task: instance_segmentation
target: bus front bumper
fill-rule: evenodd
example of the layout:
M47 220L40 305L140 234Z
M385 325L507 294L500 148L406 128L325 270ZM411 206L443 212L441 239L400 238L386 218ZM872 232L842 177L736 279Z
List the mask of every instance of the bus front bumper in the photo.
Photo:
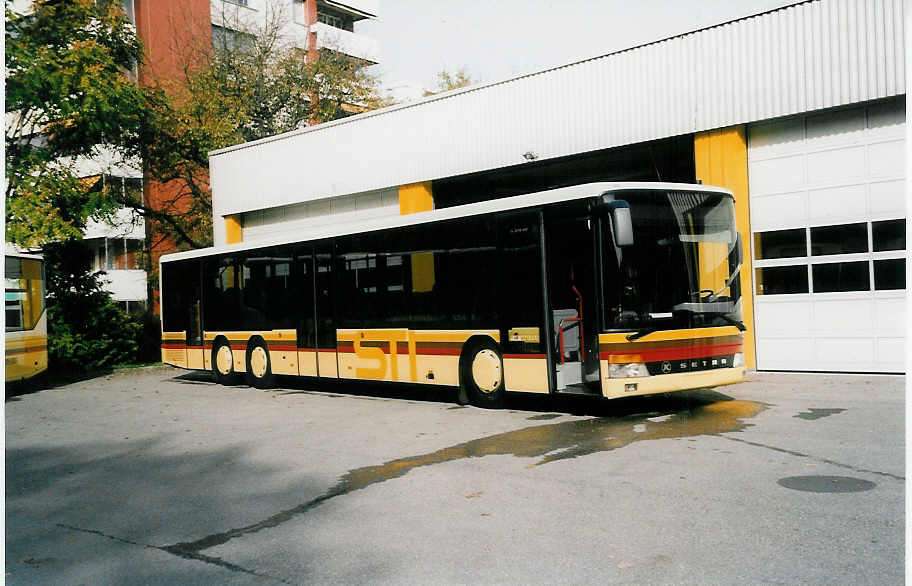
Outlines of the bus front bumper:
M745 366L731 368L720 368L702 371L624 378L611 378L603 377L602 384L602 393L605 398L611 399L632 396L714 387L744 382ZM606 372L607 368L603 368L602 373Z

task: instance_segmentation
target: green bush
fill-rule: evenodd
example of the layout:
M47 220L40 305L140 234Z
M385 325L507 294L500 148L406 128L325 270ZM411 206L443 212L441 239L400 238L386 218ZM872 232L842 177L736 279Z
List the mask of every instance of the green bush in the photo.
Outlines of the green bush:
M84 372L108 368L118 364L133 362L138 358L140 332L144 329L138 320L121 310L102 287L103 272L92 272L92 253L80 240L50 244L44 248L48 299L48 345L50 370L60 372Z

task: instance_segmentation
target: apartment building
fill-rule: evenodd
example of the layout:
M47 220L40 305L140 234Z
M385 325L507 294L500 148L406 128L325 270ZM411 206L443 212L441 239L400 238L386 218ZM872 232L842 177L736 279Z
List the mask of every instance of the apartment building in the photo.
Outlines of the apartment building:
M315 59L320 51L337 51L366 66L378 63L379 47L375 39L357 32L357 22L377 17L378 0L348 0L344 2L329 0L123 0L127 14L133 17L137 32L146 49L146 59L143 67L138 73L140 84L167 82L179 83L182 78L187 47L196 44L224 43L230 47L242 37L263 29L270 22L280 22L282 37L305 53L307 59ZM181 186L147 181L143 186L144 199L153 207L168 206ZM155 238L150 234L147 238L150 266L156 267L160 255L176 250L175 242L168 238ZM155 231L154 222L146 225L147 231Z

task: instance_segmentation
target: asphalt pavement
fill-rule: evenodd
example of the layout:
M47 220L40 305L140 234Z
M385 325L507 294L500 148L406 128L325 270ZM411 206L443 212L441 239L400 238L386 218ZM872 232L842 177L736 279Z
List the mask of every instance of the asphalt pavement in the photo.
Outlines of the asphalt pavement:
M748 382L723 388L607 402L516 396L500 411L458 406L453 392L372 385L322 385L287 379L269 391L215 385L206 375L158 367L127 371L6 399L6 580L7 584L901 584L904 578L904 377L751 373Z

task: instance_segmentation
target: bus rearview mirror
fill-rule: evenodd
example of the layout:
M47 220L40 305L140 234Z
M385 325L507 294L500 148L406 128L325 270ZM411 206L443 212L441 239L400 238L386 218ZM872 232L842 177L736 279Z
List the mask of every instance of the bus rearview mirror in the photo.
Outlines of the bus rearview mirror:
M610 203L612 224L614 235L615 245L619 247L624 247L633 245L634 241L632 221L629 206L626 201L617 200Z

